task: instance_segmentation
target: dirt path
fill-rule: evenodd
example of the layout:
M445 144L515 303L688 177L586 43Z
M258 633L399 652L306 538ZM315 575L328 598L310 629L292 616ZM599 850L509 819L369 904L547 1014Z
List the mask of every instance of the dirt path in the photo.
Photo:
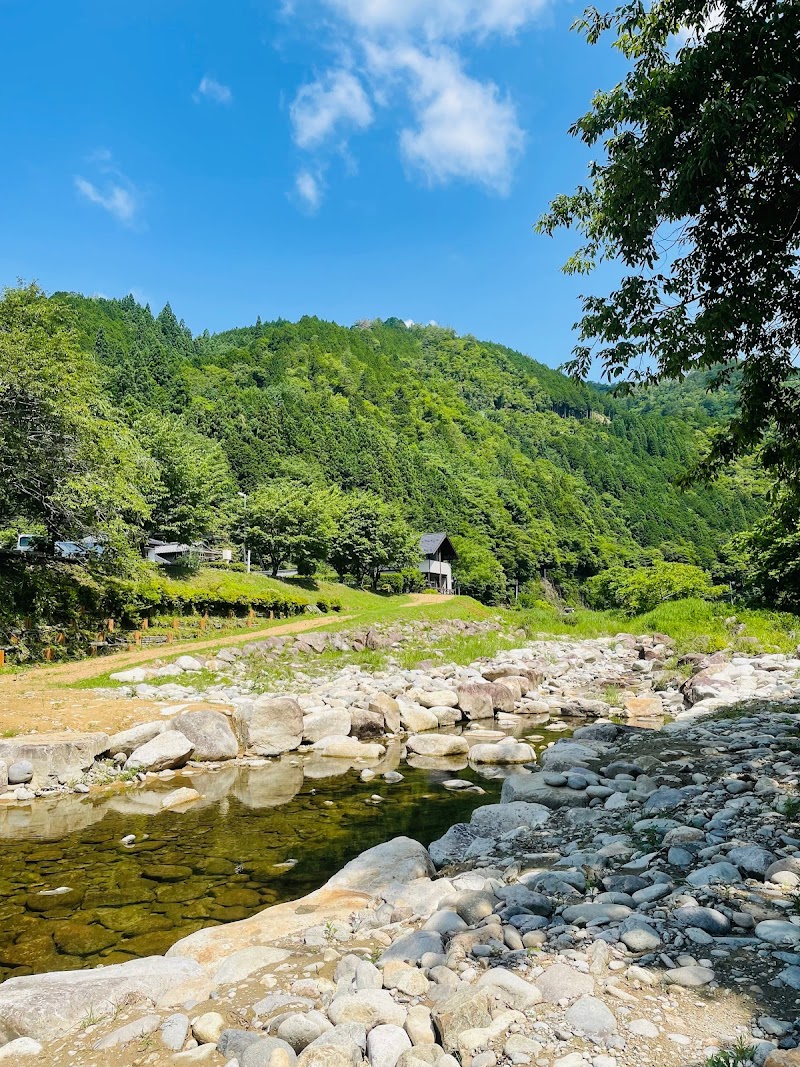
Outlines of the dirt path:
M104 697L89 689L70 689L74 683L88 680L111 671L118 671L159 660L171 660L181 655L238 645L268 637L319 629L335 620L329 616L315 616L229 636L175 643L50 666L40 666L14 673L0 675L0 733L23 733L59 730L99 730L114 732L159 715L162 706L148 701ZM403 606L412 608L444 601L450 598L437 595L411 594ZM335 616L336 622L357 620L358 613Z

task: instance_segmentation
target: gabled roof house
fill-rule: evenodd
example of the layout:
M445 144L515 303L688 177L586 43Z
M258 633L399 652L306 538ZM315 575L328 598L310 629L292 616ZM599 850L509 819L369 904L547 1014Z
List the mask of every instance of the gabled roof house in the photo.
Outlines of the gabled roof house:
M453 589L452 570L451 565L457 558L457 554L447 534L443 532L424 534L420 540L421 561L419 565L420 571L425 575L428 587L437 589L441 593L452 593Z

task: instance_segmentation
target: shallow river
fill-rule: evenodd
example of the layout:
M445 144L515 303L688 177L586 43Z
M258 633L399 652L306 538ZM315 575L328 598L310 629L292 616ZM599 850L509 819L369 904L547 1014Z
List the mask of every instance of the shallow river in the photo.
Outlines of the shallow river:
M226 766L217 771L178 773L143 788L127 787L99 797L70 794L0 811L3 860L0 870L0 976L91 966L165 952L177 939L205 926L242 919L274 903L294 899L316 889L349 860L367 848L398 835L408 835L428 845L454 823L468 820L476 806L497 801L503 781L495 767L482 774L458 760L437 768L400 762L400 743L395 743L375 770L400 769L404 780L391 785L379 777L362 783L359 770L341 761L292 756L258 767ZM183 813L159 811L163 795L181 785L195 786L205 799ZM545 741L530 721L512 732L541 749ZM442 782L457 777L479 784L486 793L445 789ZM137 835L132 846L121 842L129 834Z

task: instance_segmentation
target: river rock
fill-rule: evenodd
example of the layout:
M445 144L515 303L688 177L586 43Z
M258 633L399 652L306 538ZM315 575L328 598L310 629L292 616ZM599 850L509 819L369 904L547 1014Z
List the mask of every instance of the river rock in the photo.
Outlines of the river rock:
M593 993L595 986L594 979L589 975L585 974L566 964L553 964L536 978L536 985L544 1001L553 1004L566 1000L573 1000L579 997Z
M414 733L437 729L439 725L438 718L434 713L418 704L402 702L400 706L400 713L401 725L406 729Z
M32 789L38 789L48 784L48 779L55 779L63 785L77 778L94 763L97 758L109 749L109 736L104 733L53 732L22 736L9 739L0 739L0 760L10 767L16 763L27 762L33 767L33 777L29 779Z
M714 980L714 972L709 968L693 965L667 970L664 975L666 982L688 988L701 988Z
M565 771L575 767L591 766L597 763L599 759L598 752L587 744L581 742L565 741L559 741L540 754L540 763L544 769L555 771Z
M194 746L185 735L177 731L168 730L156 736L133 751L126 761L126 768L138 768L145 771L155 772L167 769L182 767L187 763L194 750Z
M120 752L128 756L137 748L151 740L168 727L166 723L160 721L141 724L110 736L108 744L108 752L115 754Z
M462 736L431 734L424 735L411 735L406 742L407 748L412 752L428 756L444 756L464 754L470 750L467 740Z
M347 1023L357 1023L365 1026L368 1031L380 1024L391 1024L402 1028L406 1017L406 1009L394 1000L390 992L383 990L368 989L338 996L330 1004L327 1010L328 1016L334 1026Z
M398 1026L389 1024L381 1024L371 1030L367 1038L367 1052L371 1065L383 1067L396 1067L397 1062L403 1052L411 1048L411 1041L405 1030Z
M248 751L257 755L271 756L294 750L299 747L303 737L303 713L299 704L291 698L262 696L251 702L242 703L236 707L234 714L234 728L241 744Z
M314 752L325 757L347 759L380 760L386 750L382 745L375 743L362 743L356 737L338 736L331 736L323 738L312 746Z
M202 799L201 794L195 789L188 787L183 787L172 791L163 798L161 802L162 809L167 810L184 809Z
M484 1028L492 1023L490 990L474 987L468 987L455 993L433 1009L433 1017L441 1038L443 1047L448 1051L458 1050L462 1033L469 1030Z
M28 760L18 760L8 766L7 773L7 784L14 785L27 784L31 782L34 776L34 768L32 763Z
M535 772L530 774L514 774L504 780L501 793L501 802L506 803L514 801L524 801L542 805L551 809L588 807L589 799L585 791L576 791L563 787L559 788L549 785L546 779L546 772Z
M605 1038L615 1033L617 1028L616 1018L607 1006L600 1000L592 996L583 996L566 1011L565 1018L566 1024L578 1033L594 1039Z
M56 972L7 979L0 987L0 1040L6 1042L23 1035L43 1041L51 1041L65 1034L90 1014L98 1019L117 1012L119 1004L129 997L145 998L154 1002L171 989L202 976L202 969L196 961L176 956L171 958L151 957L89 970Z
M418 841L405 837L398 837L369 849L353 859L326 883L327 889L346 889L376 895L391 882L408 883L417 879L434 877L435 869L427 850Z
M528 744L510 738L493 744L480 744L472 746L469 750L469 762L482 764L504 764L525 763L534 761L536 757L533 748Z
M431 709L438 706L457 707L459 702L458 693L453 690L447 689L441 689L430 691L415 689L410 695L413 700L426 708Z
M493 691L490 683L466 683L457 687L458 705L467 719L476 719L491 718L494 712Z
M351 733L352 722L351 713L345 708L326 707L318 711L303 715L303 737L306 742L314 743L328 736L347 736Z
M354 707L351 711L351 734L359 739L379 737L383 735L385 731L384 715L361 708Z
M794 947L800 945L800 925L781 920L765 920L757 924L755 928L756 937L774 946L787 947Z
M474 811L469 824L470 828L477 836L495 838L509 831L522 827L529 829L539 828L550 820L551 810L542 805L518 801L505 804L494 804L481 806Z
M400 706L397 700L387 693L375 693L370 698L368 705L368 711L383 715L386 732L391 733L398 733L401 727L400 714Z
M238 742L226 716L219 712L211 710L183 712L171 720L170 728L183 734L193 745L192 760L197 761L222 761L235 758L239 751Z
M43 1045L29 1037L22 1037L11 1041L0 1048L0 1063L6 1063L12 1065L17 1064L20 1060L40 1056L44 1050Z

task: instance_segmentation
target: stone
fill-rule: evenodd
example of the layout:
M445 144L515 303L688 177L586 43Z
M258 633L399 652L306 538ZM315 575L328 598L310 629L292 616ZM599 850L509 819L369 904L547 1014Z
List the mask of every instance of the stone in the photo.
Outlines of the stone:
M409 1007L404 1027L411 1041L414 1046L435 1044L436 1036L434 1031L430 1009L424 1005L416 1004Z
M438 717L434 713L418 704L413 704L402 702L400 706L401 726L414 733L437 729L439 725Z
M713 981L715 976L713 970L705 967L692 965L665 971L665 979L668 983L690 988L698 988L706 985Z
M287 1042L275 1037L257 1037L255 1041L247 1045L238 1057L240 1067L275 1067L283 1062L284 1067L293 1067L298 1062L295 1052Z
M684 803L687 798L681 789L663 786L655 790L644 803L642 809L643 813L649 815L672 811Z
M93 1044L93 1048L97 1050L104 1050L127 1044L154 1032L159 1026L161 1022L160 1015L146 1015L114 1030Z
M688 905L677 909L672 913L672 920L685 927L695 927L714 936L723 936L731 931L731 922L727 917L716 909L692 905Z
M756 937L774 946L787 947L794 947L800 945L800 926L790 922L781 920L765 920L757 924L755 928Z
M459 696L456 691L448 689L441 689L432 691L420 690L415 690L413 694L415 701L424 707L430 709L438 706L457 707L459 703Z
M382 736L385 731L385 724L383 714L374 713L362 708L353 707L350 714L350 733L360 739Z
M376 743L363 743L354 737L344 736L332 736L323 738L311 747L316 754L329 758L360 759L374 761L379 760L385 752L384 746Z
M259 1033L231 1028L226 1030L221 1034L217 1044L217 1051L223 1056L237 1060L241 1063L244 1053L249 1046L262 1040Z
M398 837L367 850L349 862L326 883L326 889L336 890L347 889L376 896L392 882L408 883L417 879L434 877L435 869L427 851L418 841L405 837Z
M160 1031L162 1043L169 1049L176 1052L182 1049L188 1035L190 1023L188 1016L182 1013L175 1013L166 1018L161 1024Z
M299 704L291 698L261 696L250 702L238 704L234 712L234 728L241 744L248 752L263 756L271 756L294 750L299 747L303 737L303 713Z
M412 752L422 755L433 756L443 756L465 754L470 750L467 740L462 736L430 734L423 735L412 735L406 741L407 748Z
M23 1037L15 1039L0 1047L0 1063L4 1062L13 1065L22 1059L41 1055L45 1049L39 1042L27 1037Z
M489 990L472 987L468 987L455 993L444 1001L436 1005L433 1011L433 1017L445 1051L456 1051L460 1046L460 1037L464 1031L488 1027L492 1021Z
M569 741L559 741L540 754L540 762L544 769L555 771L566 771L575 767L592 766L599 761L599 755L597 750L585 743ZM601 749L605 747L600 745Z
M746 875L765 879L766 873L771 867L775 860L774 854L763 848L756 846L743 846L731 849L727 854L727 858L730 863L734 864Z
M201 794L195 789L188 787L182 787L171 792L164 797L161 802L161 807L165 810L184 809L202 799Z
M0 985L0 1041L6 1042L22 1035L49 1042L62 1036L89 1015L99 1018L113 1014L124 998L139 997L155 1002L172 989L184 983L202 977L203 971L198 962L175 955L171 958L151 957L89 970L56 972L11 978Z
M763 1067L800 1067L800 1049L791 1049L789 1050L775 1050L769 1052L763 1062Z
M710 885L728 885L735 884L741 881L741 877L738 868L731 863L721 861L698 869L690 873L686 879L687 883L695 887L702 887Z
M494 702L491 684L483 683L466 683L457 687L458 705L468 720L477 719L492 718L494 710Z
M197 761L222 761L236 758L239 752L239 744L227 717L219 712L211 710L183 712L171 720L170 729L180 731L193 745L192 760Z
M193 1036L201 1044L212 1044L216 1045L222 1033L227 1027L226 1021L222 1013L211 1011L198 1017L191 1022Z
M109 737L104 733L53 732L21 736L9 739L0 739L0 760L9 768L18 763L29 763L33 769L33 775L29 782L33 790L43 787L54 778L63 785L77 778L90 767L99 756L108 751Z
M605 1038L615 1033L617 1028L616 1018L607 1006L600 1000L592 996L583 996L568 1009L565 1015L565 1022L571 1029L587 1037L595 1039Z
M595 988L594 978L566 964L560 964L556 963L546 968L543 973L537 976L536 985L540 992L543 1000L548 1003L556 1003L566 1000L572 1001L582 996L592 994Z
M329 1022L325 1028L321 1020L317 1020L308 1015L298 1014L291 1014L282 1019L277 1029L277 1037L290 1045L295 1052L300 1052L319 1037L330 1026Z
M400 711L400 705L395 698L385 693L376 693L369 699L368 710L373 713L383 715L385 728L388 733L397 733L401 730Z
M393 961L410 962L415 963L422 960L426 953L440 954L442 950L442 938L436 931L428 930L414 930L395 940L392 944L380 957L381 964Z
M529 774L514 774L504 780L501 792L501 803L509 803L515 801L523 801L545 806L551 809L588 807L589 799L586 793L552 786L544 779L547 772L536 772Z
M367 1037L367 1053L371 1064L375 1067L395 1067L402 1053L411 1048L411 1042L405 1030L400 1027L389 1024L383 1024L377 1026L370 1031Z
M7 781L9 785L27 784L32 781L34 774L34 768L32 763L28 760L18 760L11 764L7 770Z
M391 1024L402 1028L405 1021L406 1009L395 1001L389 992L384 990L361 990L355 993L341 995L335 998L328 1007L328 1017L335 1026L344 1023L355 1023L362 1024L369 1030L380 1024Z
M544 825L550 820L551 812L546 806L525 802L513 802L509 803L485 805L478 808L472 813L469 827L479 837L498 837L507 832L519 828L534 829Z
M639 1018L632 1020L628 1025L628 1030L638 1037L642 1037L652 1039L658 1039L660 1031L655 1024L648 1020Z
M350 734L352 726L351 713L345 708L325 708L318 711L304 715L303 722L303 737L306 742L313 743L331 735L346 736Z
M120 752L128 756L137 748L151 740L165 729L167 724L160 721L141 724L110 736L108 744L108 751L115 754Z
M643 923L638 923L620 933L620 939L630 951L637 953L644 953L656 951L661 945L661 938L651 927Z
M542 993L537 986L528 982L513 972L502 967L495 967L485 972L477 982L477 988L486 988L508 1008L523 1011L541 1002L543 998Z
M297 1061L298 1067L359 1067L363 1062L362 1050L358 1043L350 1039L339 1040L333 1043L330 1034L324 1034L303 1051Z
M527 743L507 739L501 742L490 744L480 744L472 746L469 750L469 759L470 763L487 764L502 764L525 763L534 761L536 757L533 748Z
M128 758L125 765L126 769L135 768L151 772L182 767L188 762L194 750L193 744L182 734L176 731L165 731L134 750Z

